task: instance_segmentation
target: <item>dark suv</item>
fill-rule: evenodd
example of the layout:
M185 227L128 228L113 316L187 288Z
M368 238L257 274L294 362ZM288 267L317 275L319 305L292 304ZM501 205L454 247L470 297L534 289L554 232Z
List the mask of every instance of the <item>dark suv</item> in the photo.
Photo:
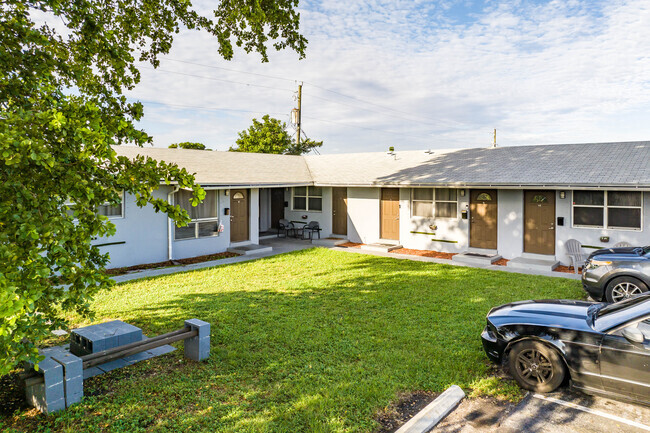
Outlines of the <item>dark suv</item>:
M592 298L598 301L617 302L647 291L650 284L650 246L644 247L634 247L603 249L593 252L586 260L582 275L583 286Z

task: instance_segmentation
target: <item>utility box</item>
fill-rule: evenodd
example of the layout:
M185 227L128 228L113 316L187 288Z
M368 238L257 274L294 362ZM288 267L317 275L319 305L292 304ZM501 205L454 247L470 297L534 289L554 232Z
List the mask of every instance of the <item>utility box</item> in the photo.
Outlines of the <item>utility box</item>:
M70 352L77 356L82 356L107 350L116 347L143 340L142 330L139 328L121 321L116 320L114 321L98 324L76 329L71 332L70 343Z

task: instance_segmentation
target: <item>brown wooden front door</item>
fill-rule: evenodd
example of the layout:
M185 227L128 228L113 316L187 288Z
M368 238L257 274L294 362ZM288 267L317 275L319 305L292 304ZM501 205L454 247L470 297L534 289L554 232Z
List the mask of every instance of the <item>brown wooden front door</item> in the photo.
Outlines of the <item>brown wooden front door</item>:
M497 249L497 217L498 211L497 190L470 190L470 247L486 249Z
M332 188L332 234L347 235L347 188Z
M230 190L230 229L231 233L230 238L231 242L239 242L249 240L249 190L243 189L239 189L235 190Z
M399 240L399 189L395 188L381 188L380 213L380 238L382 239Z
M538 254L555 255L555 191L525 191L524 196L524 252Z
M284 188L272 188L271 191L271 227L277 229L279 226L279 220L284 218L284 203L285 199L284 194Z

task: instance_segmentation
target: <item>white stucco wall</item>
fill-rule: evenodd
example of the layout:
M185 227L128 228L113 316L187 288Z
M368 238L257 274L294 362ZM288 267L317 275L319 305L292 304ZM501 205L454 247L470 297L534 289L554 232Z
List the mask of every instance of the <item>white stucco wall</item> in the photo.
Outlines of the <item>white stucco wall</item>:
M204 255L217 253L226 251L230 244L230 217L224 215L224 209L230 207L230 195L226 196L224 191L220 190L218 193L219 222L224 225L224 231L217 236L194 239L189 239L173 240L172 245L173 253L172 255L173 259L178 259L189 258Z
M332 187L322 187L322 211L311 211L293 210L292 193L292 188L285 188L285 201L290 205L285 208L285 219L292 221L301 221L307 223L311 221L317 221L322 229L321 233L321 237L328 237L332 232Z
M466 250L468 245L468 220L461 219L461 210L465 210L468 204L468 193L464 197L458 196L457 218L431 218L412 216L411 201L412 189L403 187L400 191L400 243L406 248L445 252L458 253ZM455 241L455 243L437 241L433 239ZM429 226L437 227L435 230Z
M259 231L262 232L269 230L271 226L271 193L270 189L259 189Z
M110 256L110 263L106 266L109 268L122 267L145 263L153 263L167 260L167 216L162 213L156 213L151 205L142 208L138 207L132 195L125 194L124 201L124 211L123 218L114 218L110 220L116 227L116 232L114 236L99 239L93 243L99 245L107 243L120 243L113 245L99 246L102 253L108 252ZM153 193L154 197L167 200L167 194L172 188L163 187Z
M379 213L380 193L380 188L354 188L350 187L348 190L348 239L353 242L372 243L379 241L380 227Z
M572 191L566 191L566 199L560 199L558 190L556 197L556 222L558 217L564 217L564 226L556 227L556 257L564 264L568 265L570 261L565 249L565 241L569 239L576 239L584 245L599 246L604 248L611 247L615 244L622 241L628 242L634 246L644 246L650 244L650 192L643 192L643 199L642 224L642 230L615 230L609 229L572 227L573 223L572 218ZM600 236L609 236L610 240L606 243L600 241ZM595 249L585 249L585 252L591 252Z
M498 254L507 259L511 259L522 256L523 251L523 229L524 225L523 212L523 190L510 190L502 189L497 191L498 197L498 217L497 236Z

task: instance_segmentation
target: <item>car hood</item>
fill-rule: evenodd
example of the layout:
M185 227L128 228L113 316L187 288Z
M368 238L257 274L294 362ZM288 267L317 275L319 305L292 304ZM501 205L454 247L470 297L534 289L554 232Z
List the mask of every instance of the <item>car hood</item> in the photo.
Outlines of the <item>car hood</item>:
M590 254L589 259L598 256L598 260L646 260L645 256L639 253L639 247L626 247L624 248L613 248L603 249L597 250Z
M488 314L488 318L495 326L518 325L532 325L566 329L593 331L589 324L588 317L588 309L596 303L591 302L571 300L532 300L512 303L493 308Z

